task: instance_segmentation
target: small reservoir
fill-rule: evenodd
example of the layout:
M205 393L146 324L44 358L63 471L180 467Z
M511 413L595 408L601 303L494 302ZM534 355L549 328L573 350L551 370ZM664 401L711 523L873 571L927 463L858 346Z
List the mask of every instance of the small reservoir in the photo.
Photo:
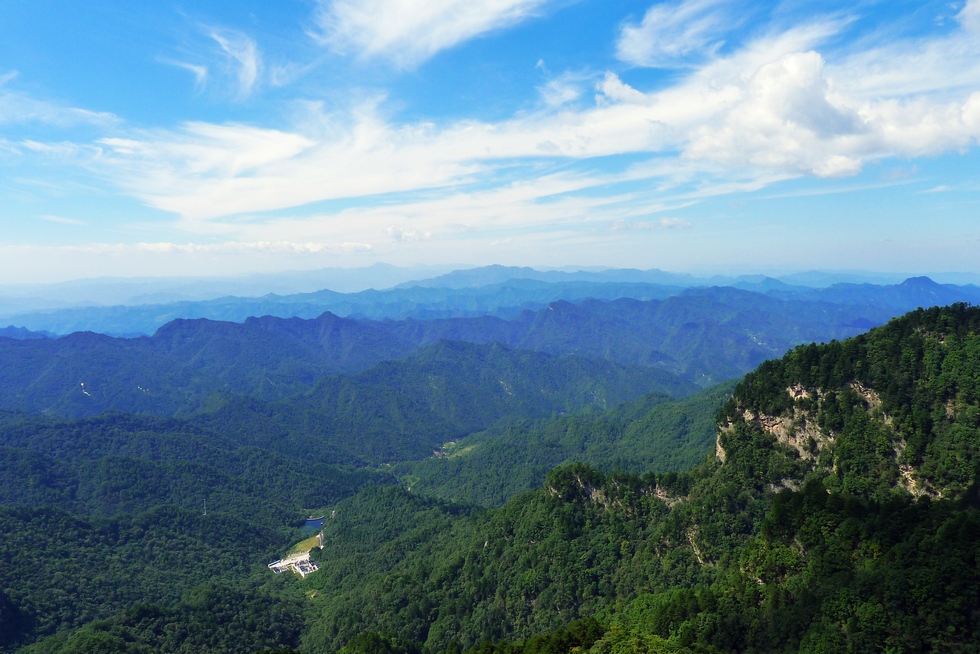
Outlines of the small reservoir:
M303 527L303 531L306 532L318 531L322 529L325 521L325 517L318 518L308 518L305 522Z

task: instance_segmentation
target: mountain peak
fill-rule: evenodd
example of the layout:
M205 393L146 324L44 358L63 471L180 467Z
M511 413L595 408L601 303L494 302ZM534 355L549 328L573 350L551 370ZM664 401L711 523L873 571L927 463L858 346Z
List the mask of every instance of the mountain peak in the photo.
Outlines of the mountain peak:
M911 277L902 282L900 286L908 288L932 289L941 287L942 286L926 276L919 276L917 277Z

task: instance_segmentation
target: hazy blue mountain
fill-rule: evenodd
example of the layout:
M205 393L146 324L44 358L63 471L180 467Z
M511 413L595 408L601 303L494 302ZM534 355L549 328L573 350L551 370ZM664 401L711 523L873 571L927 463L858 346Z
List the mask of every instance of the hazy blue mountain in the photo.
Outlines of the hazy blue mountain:
M109 306L209 300L227 296L258 297L272 293L285 294L308 293L323 289L344 293L358 292L364 290L389 288L401 283L424 279L450 271L454 266L439 265L400 267L377 262L371 266L355 268L325 268L312 270L246 274L220 277L129 277L125 278L107 277L38 284L0 284L0 316L18 312L55 309L70 306Z
M705 280L688 274L669 273L656 269L647 270L629 269L583 270L538 270L528 267L491 265L482 267L453 271L433 278L400 284L398 288L419 287L461 289L501 284L515 280L531 280L552 283L580 282L653 284L677 287L685 287L705 283Z
M129 336L152 334L161 326L175 319L207 318L213 320L240 322L251 316L264 316L313 318L327 311L337 315L376 319L431 318L473 316L496 314L512 316L527 308L539 308L550 302L562 299L575 301L587 298L612 299L627 297L642 299L662 299L679 292L680 288L653 284L578 282L550 283L532 280L512 280L505 283L466 289L414 287L379 291L371 290L347 294L327 290L284 296L272 294L257 298L227 297L207 301L125 306L68 308L44 312L22 313L0 317L5 322L34 330L45 330L60 334L84 331Z
M951 284L939 284L927 277L912 277L898 284L880 286L869 284L836 284L826 288L801 290L795 289L788 291L776 288L769 290L768 294L778 297L802 300L813 300L843 304L856 304L874 307L896 315L922 307L941 306L959 302L980 303L980 287L971 285L959 286Z
M8 338L18 340L28 340L50 338L56 335L46 332L37 332L18 327L9 326L0 329L0 338Z
M662 301L615 300L610 302L587 300L581 303L555 302L538 311L526 311L510 321L489 317L470 319L388 322L385 326L400 339L424 343L443 338L480 342L496 341L516 347L558 354L574 354L626 363L662 367L705 386L746 373L764 360L778 356L795 344L850 337L886 321L892 314L881 308L810 301L788 301L727 287L688 290Z
M742 375L766 359L778 356L796 344L846 338L890 319L894 305L962 293L964 288L912 282L896 287L854 287L848 302L786 299L725 287L687 289L665 300L553 301L538 310L525 310L511 319L494 317L382 320L343 318L326 312L313 319L264 317L227 322L198 319L171 321L151 337L119 338L84 332L57 339L33 340L0 339L0 408L52 412L64 415L92 415L107 409L166 414L185 408L216 392L276 400L309 390L321 377L361 372L383 361L403 358L419 348L445 339L475 343L502 343L508 347L660 368L704 386ZM547 298L574 288L579 282L558 286L531 281L496 288L494 297L519 297L526 289ZM408 289L404 292L447 294L446 289ZM881 296L881 302L859 301L868 293Z
M859 305L881 312L868 326L920 306L931 306L961 301L980 302L980 287L936 284L927 278L912 278L900 284L885 285L840 283L821 288L813 288L762 275L699 278L653 270L631 270L539 271L529 268L489 266L458 271L394 288L346 293L326 289L289 295L266 294L260 297L229 296L207 300L108 306L69 307L45 311L4 313L0 308L0 325L4 322L34 331L66 334L80 330L124 336L149 335L171 320L203 318L239 322L253 316L314 318L327 311L340 316L373 319L427 319L493 316L513 318L525 310L536 310L558 300L577 302L587 299L613 299L662 300L691 290L727 287L769 295L777 299Z

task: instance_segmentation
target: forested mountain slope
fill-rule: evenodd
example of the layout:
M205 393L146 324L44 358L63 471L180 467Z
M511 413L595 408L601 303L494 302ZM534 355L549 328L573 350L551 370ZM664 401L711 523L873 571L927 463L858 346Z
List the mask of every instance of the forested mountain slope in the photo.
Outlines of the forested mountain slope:
M447 444L435 456L419 461L401 463L392 470L413 493L464 504L499 506L517 494L539 488L544 482L548 471L564 462L586 462L600 470L608 472L685 471L700 463L715 441L715 414L735 386L729 382L677 401L656 392L608 411L574 415L549 420L524 420L506 423Z
M155 607L125 610L104 621L65 631L32 646L32 652L83 651L94 643L104 652L178 651L167 635L181 628L206 651L236 652L225 625L252 624L256 639L244 641L252 651L273 642L312 652L457 652L483 644L473 654L560 652L697 652L976 651L980 646L980 346L980 308L957 305L911 313L854 339L799 347L748 375L717 415L715 438L685 441L684 423L655 395L606 415L561 418L543 425L528 423L471 437L466 443L505 453L508 438L516 439L516 459L494 454L482 459L485 477L520 476L520 468L553 454L613 468L631 445L660 471L636 475L568 463L549 472L542 488L514 497L498 508L477 511L424 496L421 488L369 484L354 495L331 504L320 571L302 580L254 576L255 590L214 588L175 604L182 582L202 573L190 562L173 561L173 569L183 570L166 593L154 585L171 569L151 545L185 532L193 556L220 558L229 582L245 579L246 553L262 556L250 530L236 559L221 541L202 549L200 523L167 506L143 527L125 519L77 518L43 508L5 514L5 533L15 535L4 559L18 562L0 589L0 617L26 639L83 622L100 591L69 593L88 598L77 607L56 591L59 577L49 558L25 545L60 525L85 547L64 550L65 567L100 589L85 567L101 557L133 576L106 610L128 607L130 589L144 588ZM655 442L701 442L711 453L702 464L686 472L661 472L674 464ZM274 637L268 621L233 617L234 598L241 598L242 616L262 605L274 614L302 602L303 626L284 620L281 634ZM210 642L202 606L223 616ZM704 408L690 404L682 413L693 430ZM336 396L319 388L309 395L334 409ZM452 401L485 392L478 378ZM428 377L405 373L407 386L424 387ZM500 346L483 346L483 358L510 354ZM231 429L213 431L239 445L244 436ZM44 581L39 592L24 593L31 574ZM53 612L67 618L22 630ZM442 420L482 415L434 411ZM406 406L432 411L419 396ZM441 362L439 348L419 369ZM17 447L32 446L27 429ZM179 530L153 531L169 521ZM433 477L437 494L446 480Z
M44 411L62 415L93 415L107 409L170 415L215 392L239 393L275 400L308 390L320 377L364 370L381 361L403 357L418 348L413 344L395 339L376 325L326 314L314 320L251 318L242 323L177 320L163 327L151 338L124 339L83 332L55 339L25 341L0 338L0 407L28 411Z
M697 390L693 384L661 370L567 356L561 357L510 348L495 343L487 345L442 341L421 349L403 361L385 362L356 375L325 378L303 396L276 403L265 403L247 398L233 397L216 399L195 416L196 421L234 435L243 442L281 452L300 453L320 462L368 465L425 458L448 441L479 431L501 421L522 418L541 418L588 408L605 410L654 390L681 397Z
M305 641L314 650L337 647L360 631L375 630L440 649L455 642L465 647L490 639L527 637L594 614L620 631L648 643L647 651L973 651L980 631L980 499L977 495L980 356L980 310L960 306L916 312L846 343L802 347L748 376L721 413L717 456L688 474L639 477L603 474L581 466L562 467L550 474L545 488L469 518L456 518L402 490L370 490L342 503L328 529L331 543L323 553L327 573L304 582L320 591L319 609ZM391 514L416 516L391 522Z
M3 415L0 426L0 650L110 615L138 604L169 604L205 582L239 583L255 575L269 575L265 565L298 539L298 527L311 509L328 505L368 484L395 482L385 473L329 466L242 445L220 433L180 420L111 414L78 420L58 420L20 415ZM269 633L281 633L270 617Z
M744 374L768 358L779 356L795 344L853 336L890 318L892 314L864 307L776 300L759 294L730 288L689 289L664 301L615 300L611 302L585 301L579 304L557 302L540 311L523 313L494 334L485 333L482 337L517 347L559 354L571 353L594 358L599 357L623 363L657 366L682 375L704 387ZM476 321L433 321L434 326L447 325L457 329ZM454 337L460 340L480 340L457 331ZM410 340L403 330L395 331L399 337Z
M280 454L250 446L219 430L212 430L194 422L106 413L98 417L74 420L49 419L8 414L0 424L0 505L19 507L54 506L71 513L107 517L139 513L165 504L199 512L208 501L212 510L272 528L295 522L306 508L323 506L353 493L364 484L394 482L388 474L321 464L293 453Z

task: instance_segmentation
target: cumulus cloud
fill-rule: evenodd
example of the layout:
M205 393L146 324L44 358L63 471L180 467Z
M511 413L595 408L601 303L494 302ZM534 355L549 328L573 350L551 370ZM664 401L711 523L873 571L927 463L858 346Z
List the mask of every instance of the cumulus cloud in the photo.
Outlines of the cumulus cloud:
M721 121L702 126L695 130L685 153L687 157L710 159L734 166L750 165L765 168L775 168L826 177L853 174L860 170L860 161L840 152L852 149L846 141L869 129L854 109L834 103L830 95L822 57L815 52L789 54L760 68L750 79L741 92L741 98L726 113Z
M549 0L321 0L315 17L320 30L319 38L337 51L369 58L384 58L402 67L414 67L440 51L482 34L516 24L535 14Z
M667 68L689 65L693 61L701 61L722 45L721 36L731 28L733 21L731 13L724 10L726 5L722 0L682 0L681 2L656 4L647 11L640 23L627 23L621 29L616 46L617 57L624 62L637 66Z
M397 226L389 226L385 228L384 232L396 242L409 242L422 240L426 240L432 237L431 231L421 231L414 229Z

